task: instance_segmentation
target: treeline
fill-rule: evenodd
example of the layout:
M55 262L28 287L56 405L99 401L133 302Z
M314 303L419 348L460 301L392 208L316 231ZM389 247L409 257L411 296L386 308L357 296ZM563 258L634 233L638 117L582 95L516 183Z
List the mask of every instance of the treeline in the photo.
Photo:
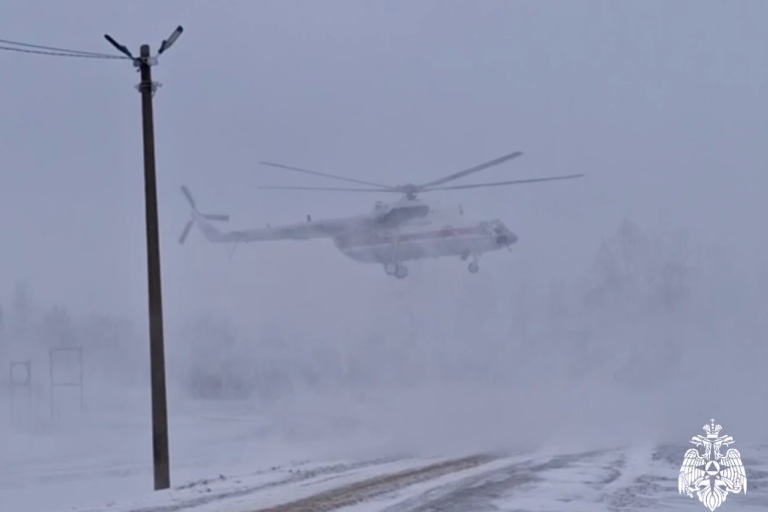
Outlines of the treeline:
M0 305L0 362L5 372L11 361L31 360L36 383L41 386L42 377L48 378L49 366L49 349L81 347L85 355L84 370L90 379L121 384L129 384L146 381L148 364L145 360L146 348L143 344L139 345L142 339L130 320L117 316L103 313L80 316L74 314L64 305L46 305L37 300L26 282L20 280L15 286L7 305ZM63 368L66 373L77 372L77 368ZM64 359L67 365L75 364Z
M686 232L648 233L626 219L596 249L593 263L578 280L555 279L543 286L522 281L511 287L501 280L491 289L466 291L441 304L425 289L423 297L393 316L391 307L381 313L385 317L367 337L336 339L324 336L321 331L309 336L282 336L279 329L265 329L260 332L239 332L232 320L212 314L191 319L184 337L189 345L183 375L186 388L197 397L256 396L269 400L295 392L343 392L362 393L379 387L408 389L419 384L504 382L521 385L592 378L628 387L663 387L706 364L707 351L724 345L745 355L760 345L766 332L765 301L761 289L719 253L701 246Z
M210 399L249 398L270 401L295 393L363 393L379 387L408 389L421 384L506 382L529 385L533 382L599 377L624 386L650 385L663 386L693 365L705 364L706 350L727 342L730 352L756 350L767 331L763 290L717 253L701 247L686 233L649 234L630 221L623 221L596 249L593 265L578 280L553 279L543 285L522 280L511 286L500 280L493 290L476 288L437 304L426 290L406 308L390 308L367 336L352 336L342 339L314 328L312 335L288 335L278 326L263 325L257 330L242 327L222 313L210 311L193 315L167 333L169 374L170 383L193 397ZM38 347L82 345L100 377L121 383L148 383L146 334L124 319L103 314L76 318L63 307L35 305L29 290L20 283L2 314L3 340L20 340Z

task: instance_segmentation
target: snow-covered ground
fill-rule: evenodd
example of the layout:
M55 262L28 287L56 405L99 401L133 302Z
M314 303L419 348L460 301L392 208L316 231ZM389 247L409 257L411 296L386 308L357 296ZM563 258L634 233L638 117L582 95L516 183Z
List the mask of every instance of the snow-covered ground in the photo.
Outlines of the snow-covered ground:
M18 512L49 512L87 507L100 507L112 502L130 502L152 493L151 437L148 394L124 400L114 409L99 407L97 412L88 411L81 413L72 407L64 418L53 420L40 411L34 416L22 415L14 425L2 432L3 443L0 447L0 503L12 503ZM272 419L267 420L267 414L241 403L225 404L200 403L187 405L171 403L170 432L173 490L167 494L169 499L183 487L191 487L188 493L204 487L193 483L220 479L220 475L236 475L255 486L293 471L309 471L338 464L321 451L326 438L320 431L315 443L305 432L295 432L292 440L289 429ZM302 423L312 428L311 418L304 417ZM144 397L144 408L136 405Z
M663 510L705 510L699 501L677 494L677 475L685 446L648 446L549 456L532 455L526 460L505 460L456 475L403 490L384 499L343 509L347 512L410 512L423 511L460 512L464 511L553 512ZM766 447L745 447L744 451L750 488L746 494L730 495L722 509L737 511L765 510L768 505Z
M629 437L623 447L586 450L579 444L501 451L483 458L468 458L459 450L440 457L405 450L401 453L383 449L382 437L371 431L362 431L349 420L329 414L313 417L305 407L296 412L256 407L242 402L220 403L179 402L171 409L172 490L153 493L149 420L140 407L127 409L123 403L118 409L80 412L74 409L59 420L44 420L42 412L4 429L0 478L0 510L18 512L176 512L255 512L295 502L281 511L340 510L347 512L488 511L547 512L662 510L704 510L699 502L677 494L677 476L687 439L675 445L638 444ZM765 510L768 506L768 447L740 445L749 478L748 493L729 497L722 510Z

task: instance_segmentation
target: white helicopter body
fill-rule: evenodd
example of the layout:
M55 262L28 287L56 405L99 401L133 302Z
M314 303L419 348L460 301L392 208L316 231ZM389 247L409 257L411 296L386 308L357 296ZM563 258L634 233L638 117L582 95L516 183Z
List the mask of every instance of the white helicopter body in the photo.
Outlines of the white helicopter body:
M574 175L461 186L443 187L438 185L497 164L523 154L517 152L421 186L410 185L391 187L275 164L266 164L301 172L372 185L377 188L366 189L303 187L259 187L264 188L278 188L367 192L396 192L406 195L401 200L391 203L377 202L371 213L347 217L313 220L309 215L305 222L251 229L222 232L209 221L228 220L227 215L208 215L200 213L188 189L182 185L182 190L192 208L192 217L181 236L179 242L183 244L192 226L197 225L209 242L220 243L255 242L289 240L331 239L338 250L352 260L362 263L383 265L386 273L401 279L409 274L404 262L431 258L458 257L465 261L471 258L468 271L475 273L479 270L478 258L485 253L507 249L518 241L518 237L501 220L473 220L465 216L460 206L457 211L435 210L428 204L416 198L416 193L437 190L472 188L575 178L582 175Z

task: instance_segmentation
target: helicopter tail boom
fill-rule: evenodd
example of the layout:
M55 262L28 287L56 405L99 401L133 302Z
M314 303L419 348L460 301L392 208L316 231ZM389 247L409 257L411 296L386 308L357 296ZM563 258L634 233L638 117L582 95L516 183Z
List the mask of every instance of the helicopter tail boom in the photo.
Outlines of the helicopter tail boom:
M198 210L194 199L186 186L182 186L181 190L190 206L193 214L185 227L179 239L180 244L184 243L193 225L197 226L209 242L220 243L256 242L288 240L304 240L322 238L331 238L350 228L351 219L321 219L313 222L309 216L306 222L271 227L229 231L224 232L218 229L211 221L228 221L230 216L221 214L203 214Z

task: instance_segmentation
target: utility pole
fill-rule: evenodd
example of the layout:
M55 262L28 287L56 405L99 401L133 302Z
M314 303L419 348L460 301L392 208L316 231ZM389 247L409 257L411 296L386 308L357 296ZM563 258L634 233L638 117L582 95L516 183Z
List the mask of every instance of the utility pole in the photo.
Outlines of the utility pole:
M153 108L153 96L159 84L152 82L151 67L157 64L157 58L150 55L150 46L145 44L140 47L140 54L138 58L134 57L126 47L118 43L110 35L105 35L106 39L116 48L130 58L140 73L141 80L138 89L141 94L143 137L147 250L148 276L151 380L154 486L155 491L170 488L170 472L164 342L158 217L155 160ZM183 29L180 25L168 39L162 42L157 55L164 53L182 33Z

